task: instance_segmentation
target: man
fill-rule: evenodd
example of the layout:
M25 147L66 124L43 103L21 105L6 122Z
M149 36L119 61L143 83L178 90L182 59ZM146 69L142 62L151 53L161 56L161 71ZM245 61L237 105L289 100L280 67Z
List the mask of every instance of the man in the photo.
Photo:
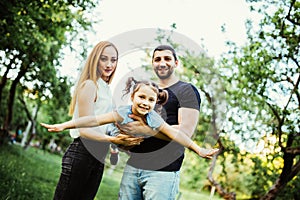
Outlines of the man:
M121 130L130 134L140 133L151 134L156 136L145 138L141 144L130 149L130 157L125 168L120 187L119 200L174 200L179 190L179 178L180 170L184 157L184 147L160 134L155 135L154 131L149 129L147 125L142 122L137 116L129 115L137 121L119 127ZM152 66L158 78L158 85L163 89L167 90L169 95L168 101L163 107L161 115L167 123L181 130L191 138L196 128L198 121L200 105L201 101L200 96L197 90L192 84L180 81L175 75L174 70L178 65L178 61L175 50L171 46L165 45L161 45L154 49L152 60Z

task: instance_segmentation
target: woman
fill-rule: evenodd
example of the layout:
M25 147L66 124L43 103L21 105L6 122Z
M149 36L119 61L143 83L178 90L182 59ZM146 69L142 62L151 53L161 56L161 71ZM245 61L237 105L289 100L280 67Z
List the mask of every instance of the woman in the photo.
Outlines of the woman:
M102 126L95 128L75 129L71 130L70 135L75 139L68 148L62 159L62 169L59 181L56 188L54 199L69 199L92 200L96 195L103 175L104 165L104 160L109 148L110 142L119 145L132 145L140 143L140 139L121 134L116 136L112 136L106 135L108 126ZM112 95L109 86L113 78L117 66L118 58L118 51L114 44L106 41L102 41L95 46L89 56L78 80L70 106L70 110L69 114L73 115L73 119L84 116L92 115L96 115L112 111L113 107Z

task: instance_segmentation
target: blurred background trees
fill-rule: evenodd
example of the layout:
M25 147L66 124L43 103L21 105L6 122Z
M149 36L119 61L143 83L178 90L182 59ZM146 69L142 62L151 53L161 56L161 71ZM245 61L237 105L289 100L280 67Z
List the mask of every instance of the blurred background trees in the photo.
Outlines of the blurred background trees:
M227 42L229 49L220 59L210 58L205 54L195 55L186 50L186 55L180 57L183 67L179 74L183 80L189 81L196 85L201 93L202 100L199 124L194 139L201 145L220 147L221 151L212 161L201 160L188 151L182 173L182 183L193 189L205 189L216 191L225 199L299 199L300 183L299 177L300 165L299 157L300 149L300 96L299 92L300 70L299 62L300 32L300 2L295 0L280 1L262 0L247 0L251 10L261 15L262 19L257 28L250 20L246 22L248 41L244 46L238 46L232 41ZM20 129L29 134L24 144L25 147L33 132L41 148L55 140L64 149L71 139L66 133L51 134L35 125L41 121L52 123L68 119L68 107L70 100L70 89L73 84L68 77L62 76L59 71L60 61L64 55L62 49L68 47L72 49L72 41L79 40L82 47L79 55L85 58L85 38L77 35L90 31L92 20L86 20L86 13L90 12L95 5L93 1L34 1L23 0L19 1L0 2L0 22L1 26L0 51L0 117L2 142L7 136L8 132L16 132ZM160 33L159 39L166 38L170 43L170 37ZM174 43L175 48L185 48ZM172 29L176 29L175 23ZM226 33L226 27L222 28Z
M300 2L295 0L283 1L253 1L248 1L251 5L251 9L263 15L263 18L260 23L258 28L254 27L250 21L246 22L246 26L248 31L248 45L241 47L237 47L234 43L229 43L231 50L223 57L222 64L223 77L226 83L226 92L228 96L228 105L233 113L227 118L230 124L224 133L228 133L237 134L236 139L247 144L251 149L261 148L261 151L255 156L246 153L247 157L251 158L253 167L250 174L257 180L252 183L248 183L253 190L250 196L265 199L275 199L275 197L298 199L300 162L299 158L300 150L300 97L299 92L300 70L300 33ZM244 157L242 155L240 162Z
M205 55L188 55L181 58L184 67L181 78L194 83L200 90L202 94L202 105L198 130L195 139L201 144L217 145L222 151L210 164L210 169L207 173L208 184L225 199L235 199L237 194L239 198L264 199L299 199L300 183L299 179L300 163L300 96L299 92L300 72L300 2L295 0L283 1L269 1L249 0L250 9L263 16L258 27L253 26L252 21L246 21L248 41L244 46L238 46L230 40L227 44L229 51L223 54L221 60L216 60ZM198 162L189 162L194 168L190 168L189 173L198 173L203 169ZM200 186L202 180L193 180L197 182Z
M0 121L1 125L0 136L1 142L6 138L10 131L25 130L25 137L29 132L35 134L36 130L36 121L39 116L48 116L50 121L55 116L55 121L66 119L66 115L70 98L70 90L71 84L68 77L62 77L59 71L60 61L63 55L62 49L67 46L72 49L71 43L78 35L78 33L83 33L90 28L92 21L86 19L86 15L95 5L93 1L89 0L85 1L34 1L23 0L17 1L0 2L0 7L1 11L0 16L1 33L0 44L0 63L1 67L0 86ZM83 37L79 39L85 45L86 38ZM83 55L85 50L84 45L82 45Z

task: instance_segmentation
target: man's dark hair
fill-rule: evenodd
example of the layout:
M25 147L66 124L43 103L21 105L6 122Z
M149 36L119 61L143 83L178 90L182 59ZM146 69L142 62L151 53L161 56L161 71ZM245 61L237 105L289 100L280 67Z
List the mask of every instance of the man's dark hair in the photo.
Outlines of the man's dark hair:
M178 60L176 54L176 53L173 47L172 47L168 45L160 45L158 46L154 49L152 59L153 57L155 52L157 51L170 50L172 53L174 57L175 61L177 61Z

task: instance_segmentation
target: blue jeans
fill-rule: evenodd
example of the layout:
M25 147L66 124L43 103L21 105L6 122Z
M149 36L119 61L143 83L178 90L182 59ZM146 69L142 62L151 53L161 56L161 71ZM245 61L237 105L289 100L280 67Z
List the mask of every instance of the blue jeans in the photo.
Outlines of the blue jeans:
M86 149L88 148L93 149L96 144L100 145L92 140L90 146L90 141L83 142L77 137L70 145L67 150L62 159L62 169L59 181L56 187L55 194L53 200L93 200L98 190L103 174L104 166L104 162L100 161L92 155L91 151ZM97 150L104 150L104 152L98 152L103 156L105 156L107 152L106 148L106 144L101 144L100 149ZM108 144L107 147L108 150Z
M127 164L124 169L123 176L121 182L119 194L119 200L173 200L175 199L179 189L180 172L178 171L166 172L168 171L157 171L138 169L131 166Z

